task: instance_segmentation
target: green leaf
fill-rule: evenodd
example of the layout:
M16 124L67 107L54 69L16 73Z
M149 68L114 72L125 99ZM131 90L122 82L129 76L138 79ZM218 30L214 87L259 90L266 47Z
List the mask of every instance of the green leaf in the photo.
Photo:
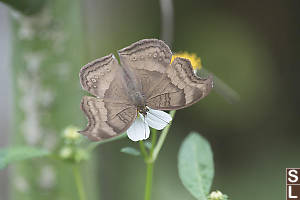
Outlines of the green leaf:
M199 134L195 132L192 132L186 137L181 146L179 151L178 158L178 166L179 176L183 184L188 191L197 199L202 200L206 200L210 190L212 184L214 173L213 154L210 146L207 140Z
M33 147L19 146L21 147L15 147L0 149L0 170L4 169L7 165L17 161L20 161L28 159L33 159L33 158L46 156L50 154L47 150L35 148Z
M130 147L125 147L121 149L120 152L135 156L139 156L140 154L140 153L137 149Z

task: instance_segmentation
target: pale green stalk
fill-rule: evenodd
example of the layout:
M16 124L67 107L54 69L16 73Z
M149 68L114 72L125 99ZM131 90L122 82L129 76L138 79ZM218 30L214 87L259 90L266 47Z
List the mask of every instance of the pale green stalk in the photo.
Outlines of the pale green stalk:
M127 137L127 133L124 133L119 135L115 137L114 137L104 140L102 140L98 142L92 142L88 145L87 150L87 151L92 152L92 150L93 150L99 145L107 143L114 141L119 140L123 138Z
M153 171L154 164L153 162L151 163L147 163L146 181L145 190L145 195L144 199L146 200L150 200L151 198L152 187Z
M153 151L153 155L152 153L150 160L151 158L150 162L155 162L160 151L166 138L172 123L171 121L163 130L160 136L156 146L155 147ZM173 119L174 119L176 111L174 110L173 109L170 113L170 114L172 118Z
M83 182L80 171L79 166L79 164L75 163L73 167L73 172L75 180L75 181L77 188L79 199L80 200L86 200L86 196L84 188Z
M158 140L157 145L156 142L157 134L155 129L153 129L151 133L152 137L151 143L152 145L149 154L147 152L143 141L140 141L140 147L143 157L144 155L145 162L147 166L146 177L145 191L145 195L144 199L146 200L150 200L151 198L152 185L153 173L154 164L162 147L164 143L171 126L171 121L163 130ZM174 121L174 119L176 111L174 110L169 113Z

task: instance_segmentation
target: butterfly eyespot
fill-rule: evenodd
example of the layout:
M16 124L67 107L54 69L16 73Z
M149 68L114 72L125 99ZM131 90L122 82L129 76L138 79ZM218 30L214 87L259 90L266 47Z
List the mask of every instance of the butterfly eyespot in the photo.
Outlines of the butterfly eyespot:
M134 55L132 58L133 61L136 61L137 59Z
M157 57L157 53L154 53L153 56L155 59Z
M96 79L91 79L91 81L95 83L96 81Z

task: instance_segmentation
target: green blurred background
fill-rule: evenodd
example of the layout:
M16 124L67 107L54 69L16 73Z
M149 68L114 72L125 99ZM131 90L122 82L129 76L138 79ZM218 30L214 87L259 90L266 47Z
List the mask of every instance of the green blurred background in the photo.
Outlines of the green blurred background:
M153 193L153 199L192 200L193 198L184 188L177 175L177 154L183 138L191 131L197 131L207 138L211 144L214 153L215 173L213 188L220 190L232 199L247 200L260 199L285 200L285 167L300 167L299 152L300 139L299 128L300 97L298 88L300 27L299 1L286 0L236 1L205 0L197 1L188 0L182 1L174 0L174 35L172 52L186 51L195 53L202 58L203 65L240 94L240 101L232 104L228 103L223 97L214 92L194 106L177 112L174 123L155 166ZM81 17L84 43L82 51L85 55L81 64L103 56L122 48L138 40L146 38L160 38L161 26L159 1L123 0L89 0L80 2ZM117 142L106 144L98 148L94 161L98 163L96 171L85 172L98 175L96 188L100 188L101 199L142 199L144 190L145 168L142 159L125 155L119 152L123 146L138 146L127 139ZM6 146L10 143L4 141L10 134L11 129L7 129L7 117L12 109L4 110L9 104L12 108L12 95L3 95L0 102L3 111L0 118L2 146ZM1 62L1 72L0 79L5 80L0 88L2 94L12 94L9 82L14 82L3 75L10 73L12 78L10 62ZM9 28L11 9L0 2L1 13L8 21L1 20L1 37L9 38L8 33L14 32ZM74 98L69 98L81 120L72 124L82 127L86 124L83 114L78 110L82 93ZM0 199L8 200L7 171L1 173L1 184L5 190L1 189ZM73 66L72 73L67 75L74 78L75 91L81 92L78 78L78 73L81 65ZM8 59L7 49L11 49L12 43L0 39L4 46L0 50L3 59ZM75 26L81 22L74 21ZM67 85L60 86L69 89ZM16 126L11 122L11 127ZM68 9L67 3L64 9Z

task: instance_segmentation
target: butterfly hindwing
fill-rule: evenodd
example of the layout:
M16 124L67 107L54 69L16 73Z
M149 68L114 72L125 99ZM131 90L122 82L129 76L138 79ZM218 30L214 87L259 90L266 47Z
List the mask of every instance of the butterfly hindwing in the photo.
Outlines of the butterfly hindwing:
M134 106L121 103L107 102L105 100L93 97L88 96L84 96L81 103L81 108L84 112L88 119L88 124L86 128L79 132L85 135L90 139L96 141L113 137L119 134L124 132L128 129L135 119L137 115L137 111Z
M146 101L148 106L154 109L163 110L174 110L183 108L191 105L197 102L201 99L208 95L213 85L212 78L204 79L200 78L196 76L191 65L190 61L186 59L177 57L171 64L167 69L165 78L160 82L159 86L154 89L152 95Z

